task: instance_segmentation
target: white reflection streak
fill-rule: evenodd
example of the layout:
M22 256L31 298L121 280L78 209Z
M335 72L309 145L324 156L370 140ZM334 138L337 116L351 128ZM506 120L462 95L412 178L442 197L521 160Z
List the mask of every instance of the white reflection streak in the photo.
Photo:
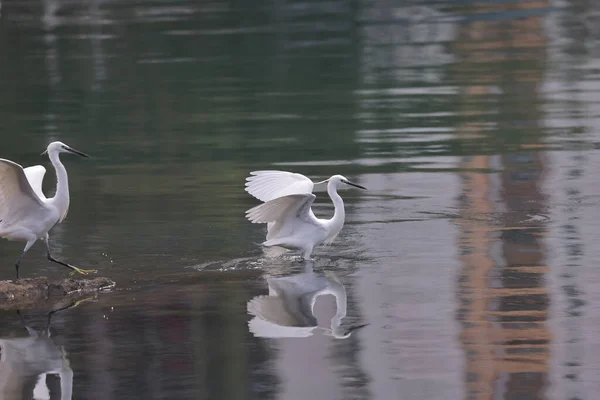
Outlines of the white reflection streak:
M95 34L90 35L90 40L92 53L95 83L94 81L93 90L98 90L102 89L102 83L106 78L106 72L105 59L101 41L101 36L99 30L101 25L97 23L101 16L99 4L101 0L92 0L90 3L90 15L94 22L95 30L96 30Z
M546 179L545 190L550 196L548 203L557 205L552 211L546 248L552 249L550 276L553 317L550 321L553 331L552 351L553 361L551 371L552 393L558 398L584 398L586 389L582 382L593 385L598 378L586 379L586 370L597 371L597 364L593 344L587 343L585 323L598 321L592 315L586 316L584 320L580 317L584 303L581 299L582 294L595 294L584 282L594 282L595 263L589 261L585 253L593 252L594 245L586 247L583 232L587 227L594 227L594 215L585 215L590 220L582 224L582 216L578 198L596 184L585 171L586 157L582 151L569 151L549 152L550 174ZM597 131L596 120L585 116L586 108L591 105L589 95L596 91L592 81L580 71L577 80L573 79L578 68L589 68L583 61L594 60L590 57L578 58L572 51L576 36L568 30L566 22L570 16L569 11L549 13L545 21L545 29L549 42L547 47L548 65L543 85L545 128L568 131L578 130L577 139L583 141L594 140L589 133ZM554 7L564 6L565 2L554 0L549 3ZM557 142L564 135L556 135L552 139ZM569 175L574 171L579 171L581 175ZM587 359L586 354L593 355Z
M43 40L47 45L45 61L49 78L49 85L50 89L56 87L61 81L60 71L58 65L58 53L56 43L56 36L53 32L59 22L56 14L59 8L59 3L55 0L43 0L43 13L41 21L44 31ZM55 124L56 116L52 111L43 114L45 121L44 128L48 133L48 140L54 140L54 133L58 130Z
M44 41L48 46L46 57L46 64L48 69L48 73L50 77L50 82L51 86L57 85L61 80L58 65L58 57L56 45L56 35L53 33L54 29L58 24L58 19L56 16L59 6L58 1L54 0L43 0L43 10L42 23L45 32L44 37Z

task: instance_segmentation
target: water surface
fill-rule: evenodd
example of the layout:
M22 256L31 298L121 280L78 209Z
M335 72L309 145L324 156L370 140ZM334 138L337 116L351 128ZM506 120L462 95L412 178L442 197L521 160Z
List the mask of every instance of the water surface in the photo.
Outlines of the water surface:
M392 2L225 2L92 0L84 3L47 0L4 1L0 18L0 156L27 165L50 163L40 154L51 140L60 140L93 156L89 161L64 155L70 179L71 205L68 218L51 233L54 255L116 280L118 289L53 315L51 339L63 346L73 373L73 399L386 399L398 397L414 399L592 399L599 390L597 345L600 273L597 269L600 191L598 142L599 37L596 5L572 1L420 1L401 7ZM290 258L265 260L257 244L264 239L264 227L246 222L243 211L257 203L242 188L249 171L268 168L298 171L318 181L338 172L369 188L368 192L345 190L346 224L335 243L315 251L314 276L335 276L345 290L347 308L342 327L370 324L342 340L326 333L337 310L334 296L318 296L314 311L319 327L306 337L262 337L249 329L248 301L269 294L268 277L296 278L305 271L303 263ZM46 261L42 242L30 249L21 266L24 276L64 277L67 271ZM11 279L22 243L2 241L0 279ZM29 335L14 312L1 312L0 338L23 338ZM47 309L21 310L27 322L39 330L44 327ZM24 390L32 390L38 373L12 368ZM334 211L328 199L320 194L314 212L325 217ZM57 377L50 374L40 389L58 393ZM55 190L50 167L44 189Z

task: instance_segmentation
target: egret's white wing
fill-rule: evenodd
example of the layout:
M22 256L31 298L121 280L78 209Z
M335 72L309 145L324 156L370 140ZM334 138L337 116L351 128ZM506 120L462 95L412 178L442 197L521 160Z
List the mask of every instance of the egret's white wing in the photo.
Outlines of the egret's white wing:
M47 207L33 190L21 166L9 160L0 159L0 229L20 222L27 218L31 218L37 212L41 211Z
M304 175L285 171L265 170L263 171L252 171L246 181L246 191L253 196L261 201L266 202L284 196L296 194L309 194L317 189L321 190L326 187L326 181L315 183Z
M265 223L282 220L289 216L294 216L303 219L308 218L311 206L316 196L310 192L306 194L302 194L290 195L274 199L252 208L246 211L246 216L249 221L253 223Z
M46 198L42 190L42 184L43 180L46 170L42 165L38 165L28 167L23 170L33 190L42 200L46 199Z

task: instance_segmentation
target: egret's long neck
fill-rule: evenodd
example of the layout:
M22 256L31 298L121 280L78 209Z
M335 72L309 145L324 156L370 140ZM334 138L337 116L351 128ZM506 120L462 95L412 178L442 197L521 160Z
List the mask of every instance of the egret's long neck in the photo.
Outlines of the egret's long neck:
M61 212L62 215L68 209L69 205L69 199L68 176L66 170L64 166L61 162L59 158L59 154L56 152L50 152L49 155L51 162L55 169L57 178L57 187L55 195L51 200L54 204Z
M342 229L344 222L345 218L345 214L344 203L341 197L337 192L337 189L335 185L331 180L327 187L327 191L333 202L335 209L333 217L329 220L330 228L330 232L333 234L337 234Z

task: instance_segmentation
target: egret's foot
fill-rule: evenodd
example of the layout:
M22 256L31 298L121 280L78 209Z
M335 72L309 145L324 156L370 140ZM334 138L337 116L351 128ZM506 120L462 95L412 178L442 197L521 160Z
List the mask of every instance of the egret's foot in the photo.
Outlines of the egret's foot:
M78 268L73 266L70 266L68 267L72 269L72 272L70 272L70 275L75 275L73 274L78 273L84 275L94 274L98 272L97 270L93 269L91 269L87 270Z
M81 269L69 264L62 261L56 259L48 252L47 256L50 261L57 263L66 267L72 270L70 273L70 275L77 273L84 275L93 274L93 273L97 273L97 270L87 270Z

